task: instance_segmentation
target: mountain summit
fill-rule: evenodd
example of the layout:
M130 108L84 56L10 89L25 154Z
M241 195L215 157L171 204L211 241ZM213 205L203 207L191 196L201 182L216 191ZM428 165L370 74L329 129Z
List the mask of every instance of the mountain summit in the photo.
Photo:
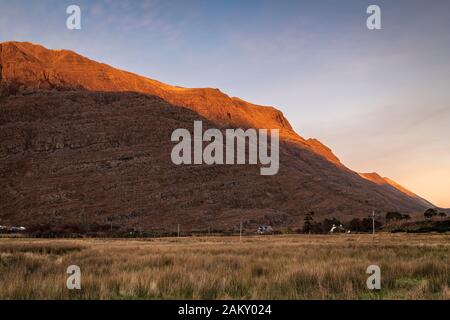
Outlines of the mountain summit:
M296 133L281 112L273 107L259 106L227 95L214 88L189 89L169 85L93 61L68 50L49 50L39 45L17 42L0 43L0 177L1 199L0 222L28 226L43 225L52 226L92 224L103 226L113 221L117 228L171 229L176 222L190 228L232 229L242 221L248 226L263 223L289 228L300 226L305 214L311 211L322 217L333 216L343 219L366 216L374 208L380 213L395 210L411 214L418 213L433 205L388 179L356 173L344 166L329 148L316 139L304 139ZM207 127L280 129L280 173L272 177L261 177L256 166L175 166L170 162L171 132L177 128L191 128L194 120L203 120Z

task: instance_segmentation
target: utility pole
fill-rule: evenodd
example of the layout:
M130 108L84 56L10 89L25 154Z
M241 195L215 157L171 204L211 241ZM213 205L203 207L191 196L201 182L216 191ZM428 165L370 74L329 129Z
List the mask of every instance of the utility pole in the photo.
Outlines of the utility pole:
M240 241L242 241L242 220L240 223Z
M375 233L375 212L373 209L372 216L372 220L373 232L373 236Z
M372 213L372 239L374 242L375 238L375 210L373 210Z

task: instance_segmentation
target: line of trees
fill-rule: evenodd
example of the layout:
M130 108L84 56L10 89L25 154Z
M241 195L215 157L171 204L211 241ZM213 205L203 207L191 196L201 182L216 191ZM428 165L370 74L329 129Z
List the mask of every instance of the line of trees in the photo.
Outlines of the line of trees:
M373 222L372 218L365 218L361 219L357 218L353 218L349 223L349 229L353 232L372 232L373 230ZM375 229L377 230L381 228L382 227L382 223L380 221L376 220L375 221Z
M392 211L394 212L390 212L386 213L385 219L386 223L388 223L394 221L410 220L411 218L411 216L407 214L402 214L396 211Z
M310 212L305 215L304 221L304 225L302 230L298 230L303 233L310 234L321 234L328 233L333 226L333 225L337 225L337 226L341 225L341 223L338 219L334 218L334 217L330 219L326 218L322 222L318 222L314 221L314 212Z
M438 216L442 219L446 218L447 216L448 215L444 212L437 212L439 211L435 208L429 208L431 209L427 209L424 213L424 218L431 221L433 218L434 217Z
M406 214L402 214L396 211L391 211L393 212L388 212L385 217L385 219L386 223L398 221L403 221L408 220L412 219L410 218L412 217ZM434 217L438 217L442 219L445 219L448 215L444 212L439 212L437 208L430 208L425 211L423 215L425 219L426 220L431 221Z
M329 233L334 224L336 227L343 225L341 221L335 217L331 218L326 218L320 222L316 222L314 219L315 212L310 212L305 215L303 229L298 229L296 232L310 234L324 234ZM345 224L345 229L349 230L352 232L372 232L373 225L373 221L371 217L365 218L354 218ZM411 216L407 214L403 214L396 211L391 211L386 213L385 218L386 223L405 221L411 220ZM443 219L447 217L446 212L440 212L435 208L430 208L425 211L424 214L425 219L430 221L436 216ZM375 228L379 229L384 225L379 221L375 219Z
M326 218L320 222L316 222L314 219L314 212L310 212L305 215L304 221L304 225L302 230L298 230L298 232L309 234L325 234L329 233L334 224L336 226L344 225L340 220L334 217L332 218ZM356 218L352 219L349 223L345 225L346 229L352 232L372 232L373 224L372 218L367 217L362 219ZM375 220L375 228L377 229L381 228L382 224L380 221Z

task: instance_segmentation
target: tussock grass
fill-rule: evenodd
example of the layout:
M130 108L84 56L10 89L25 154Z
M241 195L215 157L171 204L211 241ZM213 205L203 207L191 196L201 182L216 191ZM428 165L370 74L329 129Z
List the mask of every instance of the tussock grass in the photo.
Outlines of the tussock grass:
M390 234L379 234L374 237L370 235L294 236L246 237L240 243L238 238L175 238L143 240L98 240L94 239L72 240L0 239L0 299L7 299L450 299L450 235ZM366 288L366 268L373 263L381 267L382 290L372 292ZM66 268L73 264L80 266L82 273L82 289L70 291L66 287Z

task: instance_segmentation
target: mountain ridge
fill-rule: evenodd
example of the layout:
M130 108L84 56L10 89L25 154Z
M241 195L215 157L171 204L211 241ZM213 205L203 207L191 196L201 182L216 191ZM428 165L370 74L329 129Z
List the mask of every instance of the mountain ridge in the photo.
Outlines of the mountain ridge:
M387 186L395 189L414 198L415 198L427 205L431 207L435 207L435 205L423 198L411 191L407 189L393 180L387 177L381 177L378 173L374 172L370 172L372 173L359 173L360 176L379 185L383 186Z
M7 65L4 71L5 75L3 81L7 82L16 83L25 87L40 88L62 87L70 82L70 85L92 91L107 91L118 92L129 91L157 95L174 104L179 104L186 107L190 107L202 115L208 112L205 102L209 99L220 99L225 107L229 107L232 111L240 113L235 121L240 122L244 125L259 125L262 129L262 125L275 125L285 130L282 134L290 134L296 136L291 127L280 111L272 107L252 104L239 98L232 98L215 88L186 88L170 85L132 73L114 68L108 65L91 60L72 51L62 50L49 50L42 46L29 43L13 42L3 42L0 46L4 47L2 55L4 60L14 60L22 65L12 64ZM255 114L264 113L266 123L262 123L255 118L250 122L245 118L255 116L247 113L243 106L249 109ZM217 114L211 117L226 125L228 115L223 115L223 110L215 110ZM85 65L89 65L92 76L84 77L80 75ZM23 61L19 59L25 57L29 60ZM198 101L190 101L196 97Z
M339 160L330 149L315 139L306 140L295 132L283 113L274 107L268 106L255 105L237 97L231 97L215 88L187 88L169 85L159 81L140 76L136 74L114 68L108 65L89 59L69 50L50 50L40 45L18 42L2 42L0 47L6 47L5 59L14 59L9 53L16 48L21 53L25 52L27 57L31 57L32 62L38 62L39 69L29 65L17 66L10 65L11 71L6 68L3 82L10 83L20 86L36 88L36 81L38 88L65 88L82 88L93 91L129 91L156 95L175 105L187 107L205 117L218 122L223 125L239 125L243 127L266 128L279 128L281 137L291 140L315 151L337 165L341 165ZM62 78L61 73L68 72L77 74L76 67L70 66L69 71L58 72L58 66L51 62L52 54L56 56L56 60L63 63L62 70L68 70L64 63L75 62L82 64L91 63L95 65L94 75L87 78L70 75L66 81L67 73ZM223 107L211 113L209 109L218 99ZM100 77L109 83L99 83L91 80ZM125 74L125 79L115 82ZM21 70L29 67L27 71Z

